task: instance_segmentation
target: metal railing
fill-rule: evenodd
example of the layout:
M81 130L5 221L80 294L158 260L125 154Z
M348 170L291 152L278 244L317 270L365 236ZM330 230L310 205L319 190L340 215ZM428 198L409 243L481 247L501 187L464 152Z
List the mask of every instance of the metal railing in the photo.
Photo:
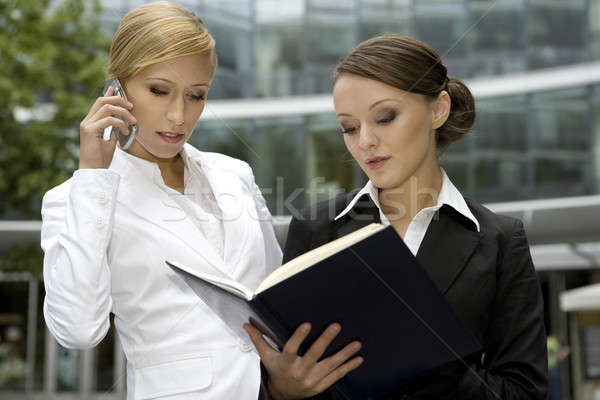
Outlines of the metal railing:
M84 400L124 400L126 395L125 374L126 359L122 350L118 335L114 335L113 356L113 372L114 382L110 391L97 391L94 384L97 372L96 359L97 348L80 350L77 360L77 381L76 390L67 392L61 391L57 388L58 368L58 353L60 347L48 329L44 327L44 358L42 374L43 378L42 390L35 387L36 375L35 367L36 363L38 327L38 320L43 319L42 310L38 308L41 278L25 272L21 273L6 273L0 272L0 283L22 283L28 285L25 360L26 365L23 391L4 391L0 386L0 399L21 400L54 399L67 400L71 399Z

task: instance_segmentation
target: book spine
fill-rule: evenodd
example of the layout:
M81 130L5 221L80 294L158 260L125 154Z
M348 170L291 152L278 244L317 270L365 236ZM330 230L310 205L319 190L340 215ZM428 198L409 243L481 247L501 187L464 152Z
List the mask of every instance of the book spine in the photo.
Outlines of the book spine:
M270 331L275 335L277 340L272 339L280 346L281 350L290 335L289 330L284 327L279 321L279 319L275 313L271 311L269 307L265 303L261 301L260 296L256 296L248 303L252 309L262 320L267 326Z

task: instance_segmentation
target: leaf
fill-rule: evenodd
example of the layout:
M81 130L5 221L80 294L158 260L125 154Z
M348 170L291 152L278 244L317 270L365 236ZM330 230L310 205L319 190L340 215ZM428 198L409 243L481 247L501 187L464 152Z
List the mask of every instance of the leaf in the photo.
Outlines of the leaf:
M78 150L77 145L79 124L102 89L108 62L109 38L105 36L100 28L100 18L101 8L99 0L65 0L51 4L50 0L0 0L0 98L0 215L16 215L22 218L39 218L41 197L47 190L71 176L78 163ZM53 101L58 107L51 121L40 121L32 120L21 123L15 120L14 113L16 107L32 108Z

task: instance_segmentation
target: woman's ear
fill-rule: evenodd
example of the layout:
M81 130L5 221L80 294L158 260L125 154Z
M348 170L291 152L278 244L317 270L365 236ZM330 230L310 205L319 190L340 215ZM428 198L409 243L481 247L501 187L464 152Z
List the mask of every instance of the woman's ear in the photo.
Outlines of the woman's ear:
M437 99L433 103L433 113L432 128L437 129L443 125L448 119L451 107L451 100L449 95L447 91L443 90L439 93Z

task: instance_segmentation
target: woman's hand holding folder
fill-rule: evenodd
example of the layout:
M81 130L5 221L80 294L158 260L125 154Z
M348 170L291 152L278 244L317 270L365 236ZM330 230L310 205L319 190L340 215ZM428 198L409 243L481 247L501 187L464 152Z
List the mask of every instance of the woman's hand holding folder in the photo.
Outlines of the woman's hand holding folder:
M341 330L341 326L335 323L330 325L309 348L303 356L298 355L299 348L310 332L311 328L310 323L305 323L299 326L284 346L281 352L277 351L266 342L259 330L249 324L245 324L244 327L256 348L268 373L268 391L273 399L299 399L313 396L325 390L348 373L360 366L363 361L362 357L350 358L361 349L361 343L354 341L332 356L319 361L328 346Z

